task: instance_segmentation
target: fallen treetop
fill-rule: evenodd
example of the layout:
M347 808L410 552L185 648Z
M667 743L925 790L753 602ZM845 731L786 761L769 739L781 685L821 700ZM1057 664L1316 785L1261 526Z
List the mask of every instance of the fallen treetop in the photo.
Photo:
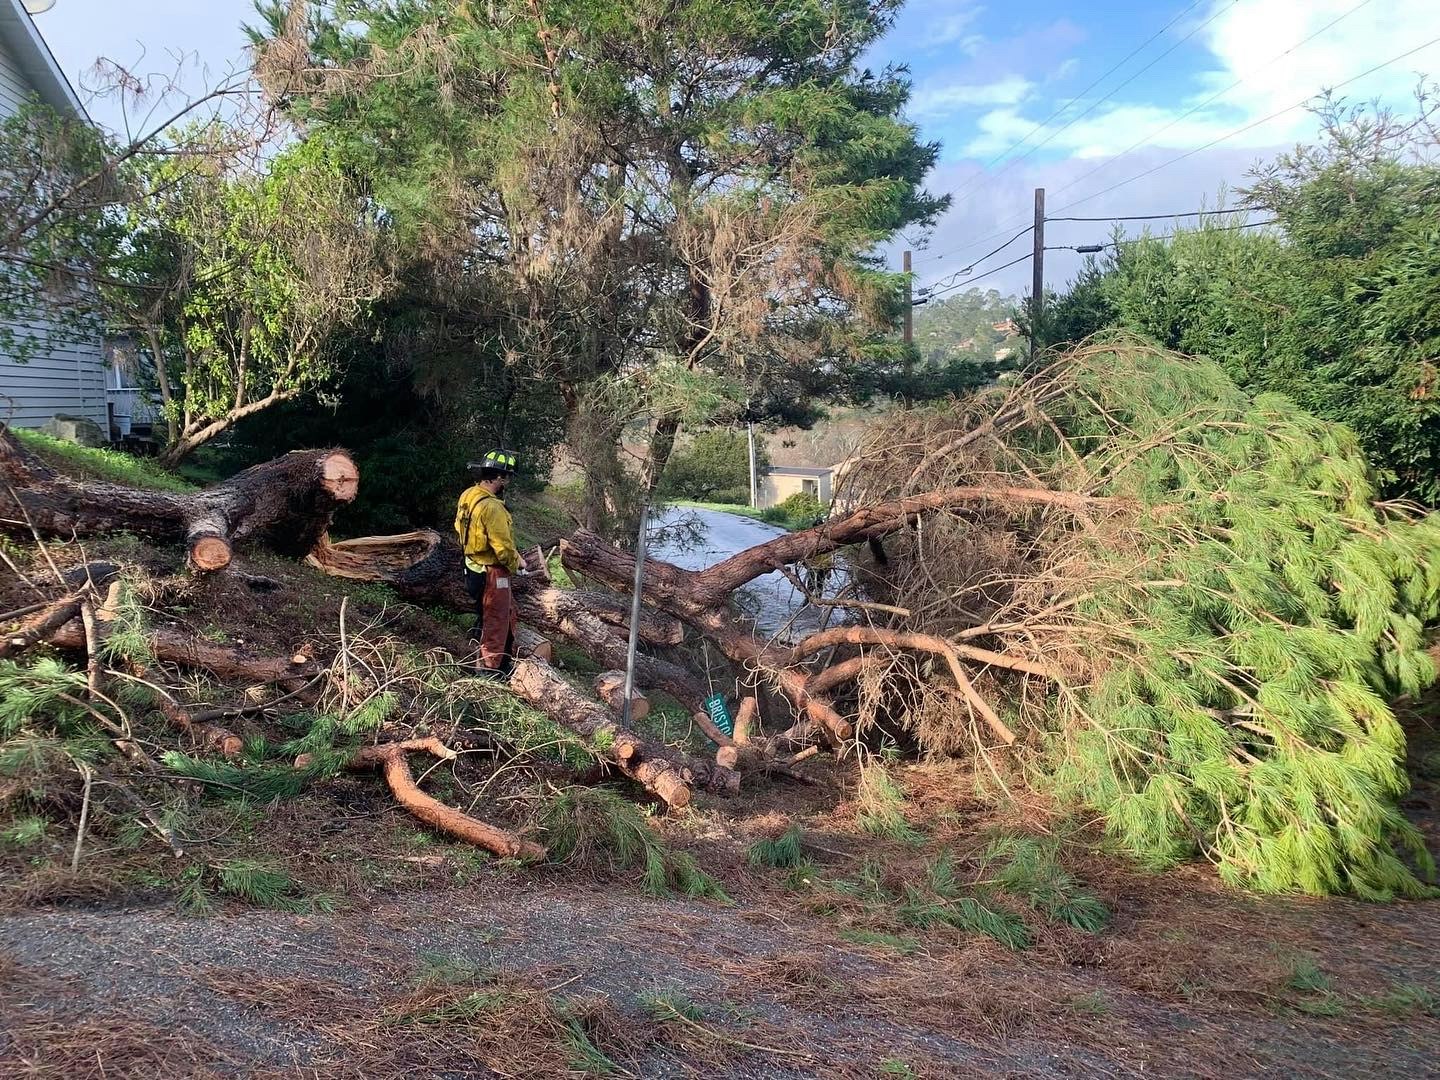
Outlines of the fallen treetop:
M515 690L669 805L684 805L693 789L730 790L737 767L785 766L817 739L836 748L897 731L931 754L990 754L998 745L1027 758L1023 776L1056 796L1093 809L1125 847L1155 865L1203 853L1228 880L1264 890L1420 896L1432 866L1421 837L1395 804L1405 787L1404 734L1386 701L1420 693L1436 679L1424 632L1440 615L1440 518L1376 499L1374 482L1352 435L1270 395L1245 395L1215 365L1126 340L1081 348L1020 385L987 391L940 409L903 409L875 427L846 482L853 510L819 527L780 537L697 572L650 560L640 583L647 607L640 637L673 644L677 619L713 644L743 675L771 684L789 704L788 730L717 738L724 765L691 761L619 727L612 711L574 688L541 659L520 665ZM564 566L594 590L520 589L519 611L532 628L567 638L609 670L624 667L623 597L634 581L634 557L583 529L560 544ZM389 582L406 595L462 605L458 547L436 532L330 543L322 538L333 494L287 512L314 520L295 534L317 542L311 560L332 574ZM853 557L852 597L813 597L814 603L854 611L857 622L829 628L791 647L763 639L729 601L736 589L764 573L864 541ZM28 465L11 439L8 477L18 481L10 527L64 528L96 489ZM196 507L293 468L310 477L296 491L326 491L322 456L290 455L201 494L139 500L139 520L172 537L194 527ZM80 649L93 637L71 615L76 584L66 596L28 607L14 649L44 639ZM698 712L704 684L679 662L641 653L636 665L639 686L665 689ZM170 642L169 656L199 660L195 642ZM113 509L94 511L88 525L122 527Z

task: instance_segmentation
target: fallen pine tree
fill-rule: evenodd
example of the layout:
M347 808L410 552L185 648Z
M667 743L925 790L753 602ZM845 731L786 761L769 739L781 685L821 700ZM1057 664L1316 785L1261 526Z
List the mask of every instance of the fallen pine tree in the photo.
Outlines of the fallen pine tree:
M1434 680L1423 638L1440 605L1440 526L1413 508L1379 502L1352 435L1272 397L1241 394L1214 365L1123 340L1079 349L1019 385L994 389L940 409L903 411L873 430L841 497L853 509L695 572L651 560L641 582L648 612L640 636L666 649L681 622L787 704L790 714L761 732L748 706L744 733L711 732L719 748L714 767L650 745L541 660L523 664L513 689L661 799L682 806L693 789L729 790L739 769L789 768L818 741L840 752L886 735L924 753L982 757L997 773L1098 811L1110 831L1137 857L1156 866L1203 854L1227 880L1263 890L1418 895L1432 867L1418 835L1398 811L1405 737L1387 703ZM538 588L520 599L530 627L567 638L609 670L624 665L624 595L634 576L631 555L583 531L562 543L562 561L583 589ZM766 640L732 605L733 592L763 574L792 567L847 547L857 579L842 595L810 598L849 612L849 620L793 644ZM312 561L336 575L389 583L405 596L462 607L456 549L436 533L331 543L313 529ZM667 689L692 709L703 696L700 678L680 662L641 652L639 685Z
M986 754L1011 745L1049 791L1102 812L1108 829L1136 856L1157 866L1202 853L1232 882L1268 891L1350 892L1369 897L1421 894L1435 870L1421 837L1396 806L1406 787L1403 733L1387 701L1422 691L1436 676L1425 650L1425 628L1440 612L1440 521L1412 507L1378 502L1364 459L1349 431L1308 416L1276 396L1246 396L1210 363L1122 340L1080 349L1020 386L983 393L960 407L904 413L874 433L848 477L850 512L695 571L650 561L644 576L645 599L711 638L727 656L766 677L793 702L799 722L787 736L821 734L834 744L884 728L905 733L924 752ZM760 574L863 541L879 552L861 572L870 603L858 607L865 624L830 629L787 649L759 638L728 605L731 592ZM621 588L634 577L631 556L583 532L561 545L565 566L578 577ZM857 680L868 683L842 706L836 703Z

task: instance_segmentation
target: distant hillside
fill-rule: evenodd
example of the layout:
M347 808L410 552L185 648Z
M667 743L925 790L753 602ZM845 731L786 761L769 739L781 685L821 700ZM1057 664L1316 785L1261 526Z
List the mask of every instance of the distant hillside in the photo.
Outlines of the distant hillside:
M963 362L982 363L1003 359L1009 343L1016 340L1018 329L1013 320L1019 308L1018 299L992 290L969 289L928 303L916 310L914 322L914 338L924 366L941 369Z

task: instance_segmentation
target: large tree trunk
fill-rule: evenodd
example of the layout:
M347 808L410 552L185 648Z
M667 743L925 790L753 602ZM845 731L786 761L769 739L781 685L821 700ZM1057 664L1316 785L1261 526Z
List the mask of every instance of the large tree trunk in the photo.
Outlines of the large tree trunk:
M306 562L332 576L386 583L407 599L422 603L436 603L464 613L474 609L464 584L462 551L454 539L433 530L424 529L402 534L366 537L336 542L323 535L308 554ZM560 619L582 612L608 624L628 629L630 601L620 596L596 590L562 590L520 578L514 584L520 617L540 630L550 630ZM645 608L640 613L640 639L657 646L676 646L684 639L681 621Z
M303 557L327 531L335 511L356 497L359 472L344 450L297 451L246 470L220 484L192 494L136 489L116 484L76 480L56 473L23 447L7 427L0 427L0 525L66 537L123 531L166 543L183 542L192 566L209 572L229 565L235 545L252 540L291 557Z

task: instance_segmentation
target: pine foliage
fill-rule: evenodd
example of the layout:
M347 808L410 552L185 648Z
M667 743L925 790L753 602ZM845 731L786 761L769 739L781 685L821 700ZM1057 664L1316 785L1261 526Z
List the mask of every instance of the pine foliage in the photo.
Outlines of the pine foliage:
M791 824L780 837L764 838L751 845L747 851L747 861L753 866L792 869L802 864L805 858L803 848L803 832L798 824Z
M602 866L612 871L639 869L642 889L653 897L677 893L687 896L729 900L719 883L701 870L690 854L671 850L640 808L611 790L573 786L562 790L545 805L541 822L552 859L578 865Z
M1116 500L1082 515L997 502L959 522L938 521L891 559L901 603L932 612L927 630L949 634L989 618L1021 629L991 639L998 650L1031 656L1064 674L1056 692L1019 694L1011 717L1039 751L1041 785L1101 812L1109 832L1142 861L1160 867L1203 853L1231 883L1269 892L1349 893L1368 898L1423 895L1435 869L1419 834L1396 807L1407 787L1404 734L1388 702L1423 691L1437 675L1425 648L1425 629L1440 613L1440 516L1378 500L1375 481L1352 431L1308 415L1278 395L1242 393L1216 364L1120 338L1079 349L1017 390L999 389L945 413L911 414L879 445L936 445L1007 407L1011 417L992 446L952 455L926 485L984 482L1076 492ZM907 476L918 451L893 450L858 472L856 483ZM906 561L953 568L943 606L917 572L905 579ZM953 751L934 727L914 726L923 746Z

